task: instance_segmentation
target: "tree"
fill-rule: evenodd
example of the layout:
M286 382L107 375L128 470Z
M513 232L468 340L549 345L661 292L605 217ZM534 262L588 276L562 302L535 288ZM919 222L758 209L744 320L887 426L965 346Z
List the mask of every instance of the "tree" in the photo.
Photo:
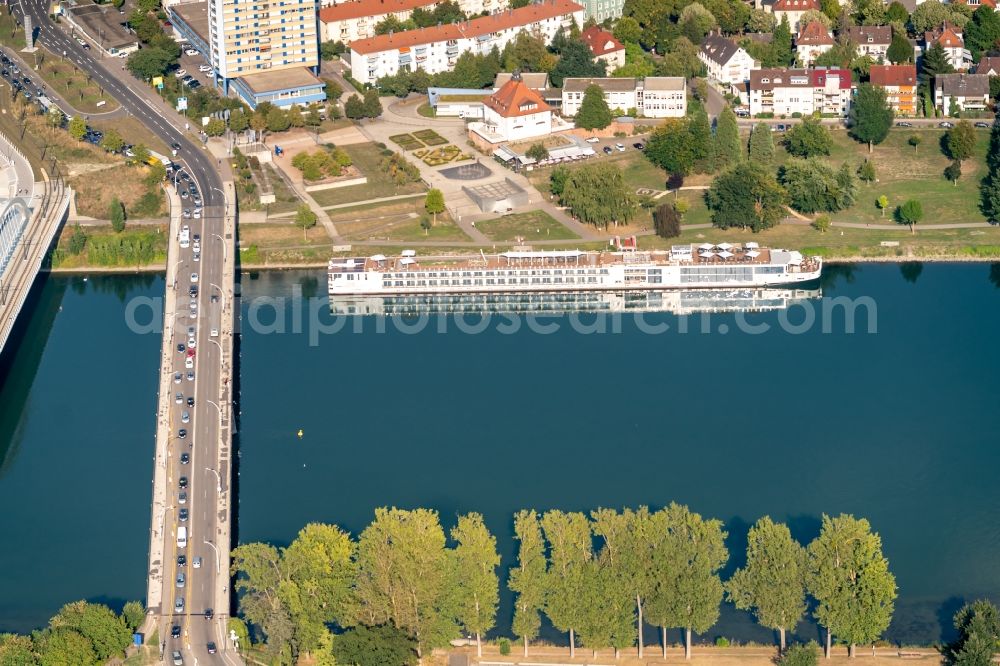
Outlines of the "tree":
M148 81L155 77L164 75L167 69L175 60L168 51L158 48L144 48L129 54L126 64L130 72L138 78Z
M395 32L399 32L416 29L418 27L415 22L410 19L405 20L401 20L393 14L389 14L385 19L376 24L374 30L376 35L383 35Z
M306 241L306 231L316 225L317 219L316 213L311 210L308 204L302 204L296 209L295 221L295 225L303 230L303 240Z
M338 664L349 664L353 666L385 666L390 664L394 666L414 666L417 662L416 644L401 630L389 625L380 625L375 627L361 626L354 627L339 635L333 637L332 652Z
M829 155L832 148L832 138L828 129L822 125L818 118L805 118L801 123L794 125L785 137L785 145L788 152L793 156L805 158L821 155Z
M887 100L885 90L870 83L862 83L858 88L854 99L851 105L849 115L850 119L849 132L857 141L867 143L870 154L873 144L880 144L888 136L892 123L894 115L893 109Z
M591 84L585 90L583 100L575 118L576 126L589 130L606 128L613 120L612 113L605 100L603 91L599 85Z
M130 632L135 632L141 626L145 619L145 610L142 603L138 601L129 601L124 604L122 612L122 618Z
M885 211L889 205L889 201L887 195L880 195L876 201L876 206L880 209L882 218L884 218Z
M125 143L119 132L113 128L109 128L105 134L101 141L101 147L108 152L117 153L121 151L124 147Z
M971 157L974 151L977 140L975 131L971 123L966 120L961 120L946 132L944 139L944 146L946 154L953 160L962 161Z
M893 64L900 64L912 62L914 55L913 47L902 30L894 30L891 42L886 54L886 58ZM893 6L902 6L894 2Z
M225 121L219 118L212 118L204 128L206 134L211 137L216 137L221 136L225 133L226 129Z
M125 228L125 208L116 195L112 200L109 206L109 217L112 228L117 233L121 233Z
M737 120L732 108L727 105L722 111L717 122L715 137L715 146L716 168L724 168L743 160L743 150L740 138Z
M30 636L9 633L0 635L0 666L33 666L38 663L34 642Z
M869 184L873 182L878 178L874 164L871 160L866 159L859 167L857 172L859 179Z
M134 145L132 149L133 155L132 161L136 164L148 164L151 158L151 154L149 148L143 144L139 143Z
M710 121L703 105L692 101L689 105L689 122L688 127L689 139L693 160L693 169L699 173L709 173L714 171L713 154L714 150Z
M831 17L827 16L824 12L815 9L804 12L800 17L798 22L803 28L813 22L818 22L828 31L833 28L833 22Z
M292 125L287 111L278 107L274 107L267 111L266 118L267 130L270 132L281 132L287 130Z
M868 521L843 514L837 517L823 516L820 534L808 547L808 562L807 587L817 603L814 613L816 619L826 630L826 655L830 653L832 634L849 644L849 656L854 657L856 644L868 644L878 639L889 625L893 611L897 590L894 575L889 571L887 559L883 556L880 537L871 531ZM920 203L911 200L904 204L904 209L914 203L918 209Z
M64 605L56 615L50 619L49 626L56 634L65 631L76 632L88 641L97 659L103 662L113 657L124 656L124 651L131 641L131 634L124 620L103 604L96 604L83 601L78 601ZM86 663L72 661L69 663Z
M961 175L961 170L962 166L960 160L954 160L944 170L943 174L946 179L952 181L957 187L957 182Z
M699 2L693 2L682 9L678 22L682 34L694 43L700 43L709 32L718 25L715 16Z
M337 41L329 40L320 43L320 56L325 61L330 61L345 52L346 48L343 42Z
M916 135L911 135L908 140L908 144L914 147L915 153L922 140L920 136Z
M539 614L545 603L546 581L546 566L545 545L537 512L524 510L516 513L514 523L515 538L518 542L518 566L509 570L508 587L516 595L512 628L514 635L523 639L524 657L528 657L528 642L538 636L541 623Z
M378 118L382 113L382 108L377 89L372 88L365 91L363 101L365 117L372 118Z
M683 506L672 503L663 512L667 528L656 568L657 597L664 626L684 629L685 659L691 659L691 632L705 633L717 620L723 595L723 586L718 573L729 558L724 542L727 535L719 520L705 519Z
M68 128L68 132L70 136L78 141L81 141L87 133L87 126L86 121L79 115L74 117L69 121Z
M660 205L654 210L653 215L654 230L658 236L665 239L672 238L679 236L681 232L681 215L673 203L665 203Z
M69 239L68 248L69 253L75 256L81 254L85 248L87 239L87 235L80 226L79 223L75 224L73 232Z
M343 93L343 88L337 81L330 79L323 79L324 85L324 92L330 102L339 100Z
M91 642L79 632L71 629L62 628L58 629L47 629L40 634L36 640L36 649L39 658L38 663L42 666L61 666L65 664L92 664L101 663L95 652Z
M689 120L684 119L669 119L655 129L648 139L644 153L651 162L671 174L689 175L694 163L694 154L690 139Z
M748 163L742 163L724 172L715 179L706 195L706 201L712 213L713 226L723 229L733 227L748 228L756 232L769 228L777 224L784 215L787 195L775 180L774 176L759 165Z
M913 31L918 35L934 29L938 27L944 22L952 18L952 12L943 4L937 0L928 0L925 2L917 5L910 17L910 21Z
M561 166L553 170L550 176L550 180L549 189L550 193L561 200L567 182L571 173L568 168Z
M606 72L606 63L600 59L596 61L589 49L583 41L568 41L561 50L559 60L550 73L550 80L554 86L561 87L565 78L578 77L604 77Z
M424 204L425 210L433 216L433 224L436 224L436 215L445 211L445 203L442 191L436 188L432 188L427 193Z
M959 637L947 648L948 661L956 666L992 666L1000 643L1000 612L995 605L986 600L978 600L967 604L957 612L954 618L954 625Z
M965 27L963 37L966 47L970 49L973 60L978 61L983 54L990 50L995 48L1000 37L1000 17L990 8L986 6L986 11L979 11L984 8L980 6L973 14L972 19Z
M792 45L792 37L791 30L786 14L783 13L781 21L774 30L771 45L771 56L769 60L768 66L778 66L783 67L792 64L794 60L794 53Z
M431 648L443 645L458 634L450 589L450 558L445 545L445 537L436 512L424 509L407 510L379 508L374 521L362 532L357 545L357 573L354 590L356 600L354 622L371 626L390 623L415 639L419 656Z
M568 207L573 215L582 222L605 228L610 224L627 223L635 214L636 202L631 188L624 178L622 171L610 164L589 164L571 171L566 181L561 198L562 203Z
M1000 177L995 169L982 181L980 194L981 196L981 202L980 207L983 213L990 222L994 224L1000 221Z
M774 145L770 126L766 123L761 122L754 126L751 132L749 147L749 157L751 162L764 166L770 165L774 157Z
M775 524L767 515L757 521L749 530L745 566L737 570L726 584L727 597L739 610L751 610L761 625L779 632L780 652L785 652L786 629L795 627L806 610L805 595L806 551L793 537L785 524Z
M525 154L527 157L536 161L541 161L547 158L549 155L547 148L541 143L535 143L529 147Z
M482 657L482 635L494 627L499 598L497 570L501 561L496 549L496 538L486 529L481 514L473 513L459 517L456 527L451 531L451 536L457 543L454 553L454 583L457 600L457 619L464 630L476 636L477 646L477 656Z
M952 73L954 70L947 55L939 41L933 43L930 48L926 51L921 61L921 66L919 74L920 85L925 88L929 87L934 76L946 73ZM919 9L927 4L935 2L935 0L928 0L917 8Z
M893 0L886 10L886 22L900 26L905 26L909 19L909 13L904 5L897 0ZM896 32L894 29L894 37Z
M358 120L366 117L365 112L365 106L363 101L356 94L352 94L347 100L344 107L346 117L353 120Z
M549 53L544 40L538 36L532 34L525 30L521 30L516 36L504 49L501 58L505 70L511 72L515 71L528 72L544 71L543 67L550 63Z
M583 623L586 611L581 600L586 598L586 573L593 556L591 541L591 525L583 513L569 513L553 510L543 514L541 522L545 537L549 545L550 565L546 575L545 613L554 627L562 632L569 632L570 658L575 658L576 629Z
M618 40L624 44L633 43L638 44L641 38L641 27L636 19L631 16L623 16L615 22L613 34Z

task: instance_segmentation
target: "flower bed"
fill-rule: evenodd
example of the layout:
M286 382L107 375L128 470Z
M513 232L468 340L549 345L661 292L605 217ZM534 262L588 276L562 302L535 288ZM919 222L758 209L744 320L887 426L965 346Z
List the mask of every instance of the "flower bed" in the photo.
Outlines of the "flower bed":
M442 147L428 150L419 150L413 154L429 166L439 166L454 161L458 158L463 157L461 151L457 146L451 145L447 145Z
M448 140L440 136L438 133L431 129L425 129L413 133L412 136L414 137L428 146L437 146L447 144Z
M401 134L388 137L390 140L400 146L404 151L410 151L424 147L424 143L423 143L410 134Z

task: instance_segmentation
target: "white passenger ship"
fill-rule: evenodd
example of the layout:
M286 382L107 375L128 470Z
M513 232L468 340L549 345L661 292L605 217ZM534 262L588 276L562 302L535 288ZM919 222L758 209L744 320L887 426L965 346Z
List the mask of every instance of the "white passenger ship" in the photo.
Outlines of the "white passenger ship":
M511 251L493 255L484 254L448 264L421 264L413 250L404 250L399 257L374 256L361 258L333 259L329 262L329 293L345 295L448 293L652 290L782 286L809 282L820 278L822 263L821 257L807 257L796 251L760 248L755 243L676 245L668 251L646 251L586 252L577 250Z

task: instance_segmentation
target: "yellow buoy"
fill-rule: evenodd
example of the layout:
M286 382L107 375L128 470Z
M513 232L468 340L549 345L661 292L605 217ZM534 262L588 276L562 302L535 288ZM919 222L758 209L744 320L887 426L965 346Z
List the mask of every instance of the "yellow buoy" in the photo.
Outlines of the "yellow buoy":
M297 433L297 436L301 439L303 436L303 430L301 429L299 429Z

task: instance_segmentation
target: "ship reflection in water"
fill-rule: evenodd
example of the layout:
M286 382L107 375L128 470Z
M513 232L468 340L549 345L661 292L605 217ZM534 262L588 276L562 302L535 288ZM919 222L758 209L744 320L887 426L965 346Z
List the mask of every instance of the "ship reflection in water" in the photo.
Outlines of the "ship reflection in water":
M494 293L394 295L390 296L330 296L331 314L338 315L414 316L429 314L558 314L579 312L616 313L663 312L684 315L706 313L785 311L790 306L821 298L822 289L753 288L681 290L643 291Z

